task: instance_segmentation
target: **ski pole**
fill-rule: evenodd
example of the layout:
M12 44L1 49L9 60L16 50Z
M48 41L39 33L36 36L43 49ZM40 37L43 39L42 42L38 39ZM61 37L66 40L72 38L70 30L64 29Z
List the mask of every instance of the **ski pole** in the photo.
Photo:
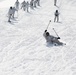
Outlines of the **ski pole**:
M53 27L54 32L56 33L57 37L59 37L57 33Z
M46 30L47 30L50 24L51 20L50 20L47 26Z

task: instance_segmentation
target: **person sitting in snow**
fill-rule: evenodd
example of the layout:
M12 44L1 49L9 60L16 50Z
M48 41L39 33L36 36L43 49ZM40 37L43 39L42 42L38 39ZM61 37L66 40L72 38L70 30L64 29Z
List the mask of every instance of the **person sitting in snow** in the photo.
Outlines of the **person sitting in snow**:
M60 39L60 37L55 37L49 34L50 33L46 31L48 30L45 30L43 35L45 38L47 43L53 44L56 45L62 45L64 44L57 39Z

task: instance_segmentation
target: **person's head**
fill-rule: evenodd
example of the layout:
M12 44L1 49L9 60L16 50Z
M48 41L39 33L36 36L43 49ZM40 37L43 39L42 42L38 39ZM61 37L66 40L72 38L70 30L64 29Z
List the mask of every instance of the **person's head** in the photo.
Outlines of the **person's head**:
M12 9L12 6L9 8Z
M58 13L58 10L55 11Z
M47 31L46 36L49 36L49 32L48 33Z

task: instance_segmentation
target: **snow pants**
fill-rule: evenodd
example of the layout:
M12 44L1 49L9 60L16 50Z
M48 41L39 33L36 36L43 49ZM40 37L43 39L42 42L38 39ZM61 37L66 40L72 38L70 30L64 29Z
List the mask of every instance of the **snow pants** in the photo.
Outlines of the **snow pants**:
M57 18L57 23L59 20L59 16L55 16L54 21L55 22Z

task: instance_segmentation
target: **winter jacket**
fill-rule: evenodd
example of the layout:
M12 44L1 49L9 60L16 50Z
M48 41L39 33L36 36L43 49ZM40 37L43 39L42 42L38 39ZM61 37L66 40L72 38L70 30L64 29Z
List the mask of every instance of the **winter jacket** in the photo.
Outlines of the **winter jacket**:
M25 1L21 3L23 8L24 7L26 6L26 2Z
M27 1L26 5L27 9L29 7L29 3Z
M12 11L14 15L15 11L16 11L18 10L14 7L13 6Z
M46 42L53 43L59 43L58 37L55 37L51 35L47 36L46 33L48 32L44 32L43 36L45 37L46 41Z
M59 13L55 12L55 16L59 16Z
M11 9L10 10L9 8L8 15L12 15L13 14L13 10Z

